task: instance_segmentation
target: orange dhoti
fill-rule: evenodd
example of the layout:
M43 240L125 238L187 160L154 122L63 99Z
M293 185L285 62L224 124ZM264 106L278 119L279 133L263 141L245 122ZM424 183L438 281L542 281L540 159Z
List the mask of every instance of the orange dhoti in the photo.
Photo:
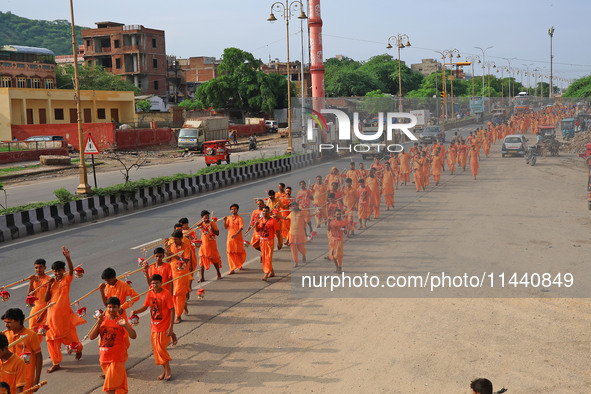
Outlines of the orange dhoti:
M266 274L270 274L273 270L272 262L274 245L274 238L272 235L269 237L261 237L260 240L261 257L262 257L263 272Z
M187 295L190 291L191 274L176 280L173 282L174 286L173 300L174 304L175 312L176 316L181 316L184 311L187 299ZM173 280L175 275L173 274ZM175 276L180 276L180 275Z
M106 392L114 391L117 394L123 394L128 392L127 380L127 376L125 367L124 362L111 362L107 363L101 363L101 367L105 376L105 379L103 387L103 391Z
M344 254L343 241L343 239L331 239L331 241L329 245L329 257L331 261L336 261L339 263L339 267L342 263Z
M476 177L478 173L479 166L478 162L477 157L472 157L470 161L470 166L473 176Z
M156 366L157 365L165 365L172 359L167 351L167 348L171 341L171 337L167 335L166 331L162 331L160 332L151 332L151 342Z
M83 347L79 340L77 333L75 328L72 328L72 331L65 335L57 338L50 339L48 335L47 340L48 351L53 364L54 365L60 364L63 358L62 356L61 347L62 344L66 346L76 342L78 345L76 352L81 352Z

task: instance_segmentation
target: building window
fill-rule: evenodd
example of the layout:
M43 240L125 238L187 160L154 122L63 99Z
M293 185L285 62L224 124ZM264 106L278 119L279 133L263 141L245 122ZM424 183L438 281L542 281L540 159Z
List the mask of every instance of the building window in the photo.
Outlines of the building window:
M12 78L9 76L2 76L0 79L0 87L4 88L8 88L12 87Z
M27 79L24 77L17 77L17 87L20 88L26 88L27 86Z
M60 108L55 108L54 110L54 114L55 120L64 120L64 110Z
M115 61L115 63L116 69L120 69L121 67L121 60L120 58L116 58Z
M159 88L159 83L158 81L154 81L154 90L158 90Z
M152 48L157 48L157 43L156 38L152 38Z
M90 48L91 46L91 40L86 40L86 47Z
M153 68L158 68L158 59L154 58L153 61Z
M97 118L100 119L106 119L106 110L104 108L100 108L98 109L97 110Z
M54 83L53 79L46 79L45 82L45 88L48 89L53 89L54 87Z
M114 47L116 48L120 48L120 41L118 40L114 40Z
M38 89L41 88L41 79L39 78L32 78L32 88Z

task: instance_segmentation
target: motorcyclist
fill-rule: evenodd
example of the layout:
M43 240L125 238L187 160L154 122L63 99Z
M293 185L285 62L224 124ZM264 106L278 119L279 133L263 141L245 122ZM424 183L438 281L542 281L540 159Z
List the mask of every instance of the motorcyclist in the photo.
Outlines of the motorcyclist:
M249 137L249 150L256 150L257 148L257 143L255 135L254 134Z

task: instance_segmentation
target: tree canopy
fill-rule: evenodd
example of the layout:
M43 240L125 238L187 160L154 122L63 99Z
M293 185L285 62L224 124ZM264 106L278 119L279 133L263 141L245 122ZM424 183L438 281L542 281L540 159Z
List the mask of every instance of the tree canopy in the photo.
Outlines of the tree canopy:
M9 44L46 48L51 50L57 55L72 55L71 23L67 20L56 20L52 21L27 19L13 14L9 12L4 13L0 11L0 45ZM76 40L78 45L82 45L83 41L81 35L81 29L88 29L85 27L75 26Z
M591 97L591 75L583 77L576 80L570 85L564 94L565 97ZM548 87L546 83L546 93Z
M236 48L226 48L218 69L219 76L199 86L195 94L195 99L182 103L184 107L193 106L193 109L208 107L219 109L237 109L251 114L260 113L270 113L276 108L283 108L287 106L287 78L279 74L266 74L260 70L262 62L249 53ZM295 86L292 82L291 92L294 97L296 90Z
M132 91L136 94L141 93L141 89L119 76L114 75L105 71L102 66L81 64L78 66L80 86L80 90L102 90L125 91ZM56 67L56 80L58 89L74 89L74 67L70 65Z

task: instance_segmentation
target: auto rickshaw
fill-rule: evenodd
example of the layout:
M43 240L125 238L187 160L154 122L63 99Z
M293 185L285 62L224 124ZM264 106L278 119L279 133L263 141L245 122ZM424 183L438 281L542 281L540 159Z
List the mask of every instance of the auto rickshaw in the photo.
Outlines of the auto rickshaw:
M548 153L552 156L558 156L559 152L560 142L556 140L556 131L554 126L550 125L540 125L538 128L538 145L542 147L542 150L545 157Z
M203 142L205 163L208 167L213 163L220 165L224 161L229 164L230 160L231 149L229 147L229 140L213 140Z
M573 118L563 118L561 122L561 127L563 139L568 140L574 137L575 129L574 124L575 126L575 119Z

